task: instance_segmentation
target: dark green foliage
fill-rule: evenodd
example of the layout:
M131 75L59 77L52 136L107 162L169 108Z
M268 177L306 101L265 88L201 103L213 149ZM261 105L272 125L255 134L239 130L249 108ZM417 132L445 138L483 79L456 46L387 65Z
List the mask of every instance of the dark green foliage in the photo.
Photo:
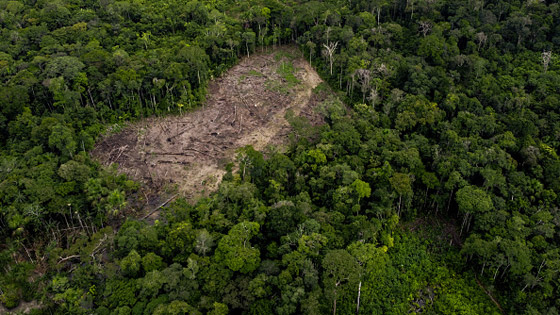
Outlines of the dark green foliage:
M560 128L559 93L560 9L554 1L284 1L66 1L1 1L0 11L0 303L9 308L39 298L46 313L73 314L215 314L238 313L261 314L326 314L335 310L340 314L401 314L410 312L476 314L556 314L559 309ZM333 90L338 93L318 106L327 123L318 129L290 112L286 116L295 129L288 152L264 155L250 147L243 147L216 194L193 205L181 199L168 206L165 217L153 225L122 216L140 198L133 193L138 185L90 160L87 153L108 125L117 131L128 120L194 108L204 100L207 82L234 65L238 58L285 43L296 43L325 80L313 93L319 95ZM290 87L298 85L291 62L278 63L277 70ZM435 233L426 222L449 222ZM268 82L268 88L278 89L276 82ZM107 226L120 224L118 232Z

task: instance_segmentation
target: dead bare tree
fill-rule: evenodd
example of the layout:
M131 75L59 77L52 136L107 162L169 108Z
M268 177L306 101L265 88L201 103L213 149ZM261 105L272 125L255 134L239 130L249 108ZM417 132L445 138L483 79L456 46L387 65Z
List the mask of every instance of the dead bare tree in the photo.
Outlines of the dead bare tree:
M379 100L380 98L378 90L378 86L376 85L371 89L370 94L368 97L368 99L371 103L373 108L375 108L375 106Z
M548 68L550 62L552 58L552 51L543 51L542 56L542 60L544 72L546 72Z
M475 40L476 40L478 44L477 47L477 51L481 51L480 50L486 43L488 38L486 34L484 32L480 32L475 35Z
M360 83L362 94L363 92L363 99L362 103L366 103L365 102L366 93L371 89L370 85L371 79L371 71L367 69L356 69L356 74Z
M414 8L415 0L407 0L406 2L406 6L405 10L409 8L410 6L411 16L410 18L412 19L414 14Z
M426 37L429 32L430 32L432 28L432 24L428 21L420 21L419 23L420 27L420 31L423 35L423 37Z
M381 77L387 77L390 73L390 69L383 63L374 65L372 72L378 77L372 80L375 81L371 84L369 96L367 98L371 103L374 109L376 105L381 99L381 95L379 93L379 88L382 81Z
M333 43L332 42L327 44L323 44L324 48L323 53L323 55L328 57L329 58L330 70L330 75L334 74L333 73L333 60L334 52L335 52L338 45L338 41Z
M378 65L376 64L374 68L375 72L383 76L385 76L389 75L390 71L390 69L383 63L382 63Z

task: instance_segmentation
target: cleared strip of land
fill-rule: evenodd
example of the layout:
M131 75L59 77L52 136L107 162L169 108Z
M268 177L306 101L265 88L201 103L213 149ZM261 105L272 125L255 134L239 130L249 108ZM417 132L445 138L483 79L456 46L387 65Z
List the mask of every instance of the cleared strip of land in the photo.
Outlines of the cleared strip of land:
M208 89L207 104L196 110L179 116L146 119L128 126L122 132L107 135L98 144L91 154L105 165L117 163L119 170L132 178L158 190L169 188L189 198L194 198L215 190L225 172L224 165L234 159L236 150L249 144L259 151L270 145L280 146L285 142L289 127L284 115L291 109L295 115L306 116L313 124L320 124L322 119L314 110L316 102L313 89L323 81L305 60L299 57L299 52L292 48L282 48L270 54L256 54L243 60L221 77L211 82Z

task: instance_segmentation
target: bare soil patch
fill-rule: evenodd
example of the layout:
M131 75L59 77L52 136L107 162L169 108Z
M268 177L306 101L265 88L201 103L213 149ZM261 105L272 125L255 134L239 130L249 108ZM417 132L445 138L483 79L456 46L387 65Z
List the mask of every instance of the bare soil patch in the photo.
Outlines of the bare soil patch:
M160 118L149 118L130 125L119 133L106 135L96 146L91 155L105 165L117 163L120 171L156 190L169 189L192 200L215 190L225 173L224 165L234 159L238 148L251 145L258 150L263 150L269 145L281 146L286 143L289 125L285 118L286 110L292 110L295 115L305 116L314 124L322 124L322 116L314 111L317 100L312 90L323 81L309 64L299 56L299 51L291 47L284 47L267 54L261 53L244 59L221 77L212 81L209 85L206 105L196 110L179 116Z
M5 308L1 303L0 306L0 314L27 314L36 309L40 309L42 306L37 300L33 300L28 302L24 301L20 302L20 304L16 307L12 309L9 309Z

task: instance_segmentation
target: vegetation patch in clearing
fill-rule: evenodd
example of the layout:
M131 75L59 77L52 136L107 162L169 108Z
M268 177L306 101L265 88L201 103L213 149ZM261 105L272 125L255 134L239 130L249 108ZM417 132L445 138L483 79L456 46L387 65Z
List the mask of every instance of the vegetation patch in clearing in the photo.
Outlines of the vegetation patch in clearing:
M262 73L255 70L250 70L249 73L249 75L254 76L261 77L265 76Z
M277 73L280 75L287 85L291 87L295 85L300 83L300 81L296 76L296 70L292 62L281 62L277 69Z

